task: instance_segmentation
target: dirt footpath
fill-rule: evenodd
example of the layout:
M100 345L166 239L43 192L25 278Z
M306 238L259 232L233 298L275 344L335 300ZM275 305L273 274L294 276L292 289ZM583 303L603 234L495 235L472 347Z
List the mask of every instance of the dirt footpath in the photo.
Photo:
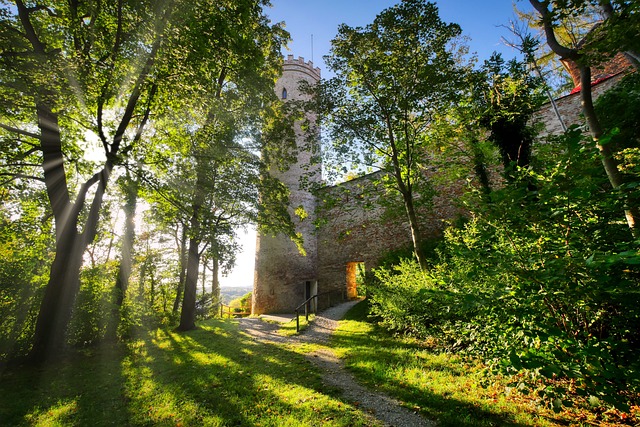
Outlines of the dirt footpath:
M339 321L359 300L347 302L331 308L318 314L310 325L299 335L291 337L285 337L278 334L279 324L265 322L257 318L245 318L240 320L240 329L260 342L277 343L311 343L320 344L326 347L305 355L309 360L323 372L323 381L327 386L340 389L345 399L355 403L378 422L385 426L403 427L436 426L435 422L425 419L416 413L402 406L395 400L384 394L371 391L361 386L345 368L341 360L337 358L335 354L329 345L331 336L337 327Z

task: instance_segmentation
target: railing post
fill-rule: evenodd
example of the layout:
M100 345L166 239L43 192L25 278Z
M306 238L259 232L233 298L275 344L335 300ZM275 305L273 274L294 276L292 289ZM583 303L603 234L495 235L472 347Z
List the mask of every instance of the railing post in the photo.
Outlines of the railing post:
M299 328L300 330L299 323L299 312L297 308L296 311L296 333L299 333Z

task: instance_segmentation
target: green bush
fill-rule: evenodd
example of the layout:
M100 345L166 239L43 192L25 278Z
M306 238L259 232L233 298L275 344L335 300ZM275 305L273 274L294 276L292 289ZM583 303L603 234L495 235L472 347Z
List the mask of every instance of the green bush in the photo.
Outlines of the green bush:
M640 346L640 254L623 217L624 203L629 201L622 191L612 191L600 165L596 149L583 141L579 132L572 131L565 137L557 139L555 146L540 147L537 162L531 169L519 171L515 181L490 195L489 202L470 206L471 218L464 226L448 228L429 272L422 272L415 262L405 261L376 271L376 280L367 283L373 313L387 329L424 338L433 336L446 349L480 357L497 369L510 374L523 373L541 397L558 406L568 395L560 379L569 381L576 393L596 398L600 401L624 407L630 395L640 392L640 364L637 357ZM553 381L540 387L539 379Z

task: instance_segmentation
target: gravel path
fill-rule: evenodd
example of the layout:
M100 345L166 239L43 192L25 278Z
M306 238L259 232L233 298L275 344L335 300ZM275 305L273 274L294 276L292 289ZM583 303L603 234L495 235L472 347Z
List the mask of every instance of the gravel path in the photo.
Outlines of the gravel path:
M399 402L384 394L368 390L356 382L352 375L345 368L343 363L330 348L326 347L305 355L309 360L323 372L323 381L327 386L337 388L341 390L345 399L355 403L367 413L384 426L402 427L437 426L434 422L427 420L406 408L401 406ZM258 341L272 343L314 343L327 345L332 334L338 326L338 321L343 318L347 311L359 301L350 301L326 310L318 314L310 325L299 335L292 337L284 337L276 333L281 325L265 322L256 318L245 318L240 320L240 329Z

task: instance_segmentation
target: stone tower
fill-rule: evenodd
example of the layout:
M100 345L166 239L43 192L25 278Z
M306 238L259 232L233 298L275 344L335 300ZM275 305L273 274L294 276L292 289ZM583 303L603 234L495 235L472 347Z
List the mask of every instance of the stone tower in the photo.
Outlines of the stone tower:
M274 236L258 234L257 238L252 306L252 314L284 312L291 312L307 298L317 292L317 246L315 230L315 217L316 199L308 190L300 187L300 180L303 176L318 183L321 179L321 164L311 165L312 152L304 147L307 145L299 122L295 126L297 152L297 160L286 172L272 170L270 173L280 179L290 189L290 202L289 211L298 232L303 236L306 256L300 254L295 244L287 237L283 235ZM314 68L312 61L306 62L302 57L295 59L290 55L284 61L282 74L275 86L276 94L284 101L305 99L299 88L299 83L303 80L311 84L317 83L320 79L320 68ZM301 206L308 216L301 218L294 213ZM313 122L315 118L309 117Z

